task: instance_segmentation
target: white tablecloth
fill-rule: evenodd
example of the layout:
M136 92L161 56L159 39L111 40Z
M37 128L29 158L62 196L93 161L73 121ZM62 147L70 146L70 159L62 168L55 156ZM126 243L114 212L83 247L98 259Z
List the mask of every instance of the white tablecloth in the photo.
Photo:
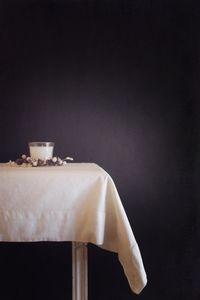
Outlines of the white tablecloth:
M60 167L30 167L10 166L7 164L0 164L0 241L14 241L18 242L25 241L72 241L89 242L97 245L105 249L118 253L119 260L123 267L131 288L137 295L143 289L147 281L145 272L140 252L123 207L114 183L110 175L97 165L92 163L73 163Z

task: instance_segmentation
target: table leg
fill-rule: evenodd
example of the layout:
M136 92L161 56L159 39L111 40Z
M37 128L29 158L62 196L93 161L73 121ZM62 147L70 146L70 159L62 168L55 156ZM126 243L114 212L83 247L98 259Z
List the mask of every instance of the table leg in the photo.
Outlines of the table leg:
M87 250L87 243L77 242L72 242L72 299L75 300L87 300L88 298L88 271Z

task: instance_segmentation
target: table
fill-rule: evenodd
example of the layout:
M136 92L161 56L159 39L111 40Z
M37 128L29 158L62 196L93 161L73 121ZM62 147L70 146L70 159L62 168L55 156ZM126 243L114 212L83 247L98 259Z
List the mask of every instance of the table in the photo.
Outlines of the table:
M92 163L70 163L65 166L41 167L31 167L11 165L7 163L0 163L0 241L18 242L51 241L69 241L73 243L73 300L87 300L87 243L92 243L104 249L117 253L119 261L123 268L131 289L134 293L139 294L146 284L147 279L140 251L118 193L114 183L111 177L106 171L96 164Z

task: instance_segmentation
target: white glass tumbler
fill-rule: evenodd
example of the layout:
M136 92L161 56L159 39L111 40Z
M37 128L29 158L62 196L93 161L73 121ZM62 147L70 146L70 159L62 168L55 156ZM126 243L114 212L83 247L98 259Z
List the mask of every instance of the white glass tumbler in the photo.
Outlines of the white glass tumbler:
M54 143L52 142L29 142L29 149L31 158L37 160L39 159L44 160L51 159L53 157Z

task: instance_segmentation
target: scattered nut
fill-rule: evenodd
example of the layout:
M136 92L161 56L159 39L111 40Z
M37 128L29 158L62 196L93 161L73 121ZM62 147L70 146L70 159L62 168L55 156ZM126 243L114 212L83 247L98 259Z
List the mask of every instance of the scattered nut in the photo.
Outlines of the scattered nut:
M20 158L15 161L17 164L18 165L22 165L24 161L24 160Z

